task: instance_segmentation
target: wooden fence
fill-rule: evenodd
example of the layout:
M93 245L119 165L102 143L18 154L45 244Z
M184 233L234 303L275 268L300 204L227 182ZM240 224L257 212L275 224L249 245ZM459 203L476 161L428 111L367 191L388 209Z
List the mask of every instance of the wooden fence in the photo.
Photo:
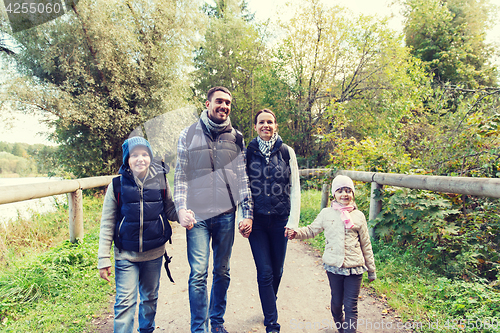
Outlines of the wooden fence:
M454 177L409 175L340 170L335 172L329 169L304 169L299 171L301 176L324 176L329 173L333 176L340 174L346 175L354 180L371 183L371 193L369 219L373 221L381 209L381 201L375 199L375 190L380 189L385 185L427 190L438 192L500 198L500 179L489 178ZM83 219L82 190L98 187L107 186L115 176L92 177L73 180L65 180L32 184L28 184L8 186L2 186L0 193L0 204L9 203L68 193L70 241L74 242L78 239L82 239L84 234ZM329 185L324 185L321 204L323 209L327 204L329 192Z
M98 187L107 186L115 176L102 176L100 177L92 177L73 180L64 180L32 184L28 184L7 186L2 186L0 193L0 204L10 203L56 195L64 194L68 194L69 220L69 230L71 242L75 242L79 239L82 239L84 234L83 221L83 213L82 190Z
M348 176L353 180L371 183L371 194L370 203L369 220L374 220L381 210L382 205L381 201L375 199L375 191L385 185L426 190L437 192L489 197L500 198L500 178L494 178L455 177L439 176L410 175L340 170L336 172L329 169L304 169L299 171L301 176L324 176L328 174L332 176L341 174ZM327 205L330 185L323 185L321 208L323 208ZM373 237L373 229L371 233Z

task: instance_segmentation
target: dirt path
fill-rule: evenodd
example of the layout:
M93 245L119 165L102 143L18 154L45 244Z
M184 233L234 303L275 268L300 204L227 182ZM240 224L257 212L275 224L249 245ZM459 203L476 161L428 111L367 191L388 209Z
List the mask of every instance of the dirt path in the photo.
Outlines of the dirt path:
M302 242L295 240L289 242L283 276L278 295L279 319L282 333L305 332L313 332L332 333L336 332L330 311L330 291L326 274L323 268L320 254ZM256 278L256 270L248 241L238 233L235 238L231 263L231 283L228 292L228 303L225 318L227 331L234 333L265 332L263 317L258 294ZM188 297L188 283L189 267L186 254L185 230L177 224L174 225L173 244L168 244L168 252L173 258L171 269L175 284L170 282L163 270L162 274L155 332L190 332L190 321ZM368 289L362 288L359 304L359 313L360 325L357 332L366 333L397 333L406 331L397 328L398 322L393 313L384 302L371 296ZM107 317L95 321L99 333L112 332L113 319L111 306Z

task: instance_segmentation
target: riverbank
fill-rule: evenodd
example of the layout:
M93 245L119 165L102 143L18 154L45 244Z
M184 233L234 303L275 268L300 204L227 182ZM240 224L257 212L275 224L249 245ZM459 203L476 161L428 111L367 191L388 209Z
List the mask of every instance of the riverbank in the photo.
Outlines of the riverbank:
M27 200L26 201L4 204L0 204L0 224L8 225L11 220L19 218L24 219L30 218L33 213L41 214L55 211L57 205L67 205L67 197L65 194L37 199ZM63 179L59 177L49 177L37 176L35 177L0 177L0 191L3 186L22 185L55 181Z

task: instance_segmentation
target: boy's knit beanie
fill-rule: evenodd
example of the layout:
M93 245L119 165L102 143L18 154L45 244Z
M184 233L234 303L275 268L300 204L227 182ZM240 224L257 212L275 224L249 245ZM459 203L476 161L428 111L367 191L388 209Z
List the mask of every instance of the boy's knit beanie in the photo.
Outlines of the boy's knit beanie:
M143 146L147 148L149 154L151 159L153 159L153 156L152 149L149 143L146 139L142 137L137 136L128 139L124 142L122 146L123 154L123 163L124 165L128 165L128 161L130 152L135 148L138 146Z
M351 178L347 176L343 175L339 175L334 178L334 179L332 183L332 195L335 196L335 192L339 189L343 187L347 187L351 189L354 195L355 191L355 190L353 182Z

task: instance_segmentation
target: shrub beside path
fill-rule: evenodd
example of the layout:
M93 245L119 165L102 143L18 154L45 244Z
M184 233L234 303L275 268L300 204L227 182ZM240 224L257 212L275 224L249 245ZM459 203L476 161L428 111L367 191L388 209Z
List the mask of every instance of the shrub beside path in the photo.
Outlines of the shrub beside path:
M299 240L289 241L283 276L278 294L279 321L282 333L309 332L335 333L334 323L330 311L330 290L319 252ZM248 240L236 233L231 262L231 282L228 292L225 325L228 331L232 333L265 332L256 279L256 270ZM173 226L172 244L167 244L167 252L173 257L170 267L175 284L170 283L164 271L162 273L156 321L156 332L182 333L190 331L190 317L188 297L188 284L189 268L186 252L185 230L176 223ZM359 318L362 324L357 328L360 333L391 333L408 332L397 328L399 322L394 314L382 300L372 297L368 289L362 288L359 303ZM110 306L107 317L94 320L98 332L112 332L113 323L112 308ZM209 274L208 289L211 285L211 274ZM392 323L392 329L388 327L388 322Z

